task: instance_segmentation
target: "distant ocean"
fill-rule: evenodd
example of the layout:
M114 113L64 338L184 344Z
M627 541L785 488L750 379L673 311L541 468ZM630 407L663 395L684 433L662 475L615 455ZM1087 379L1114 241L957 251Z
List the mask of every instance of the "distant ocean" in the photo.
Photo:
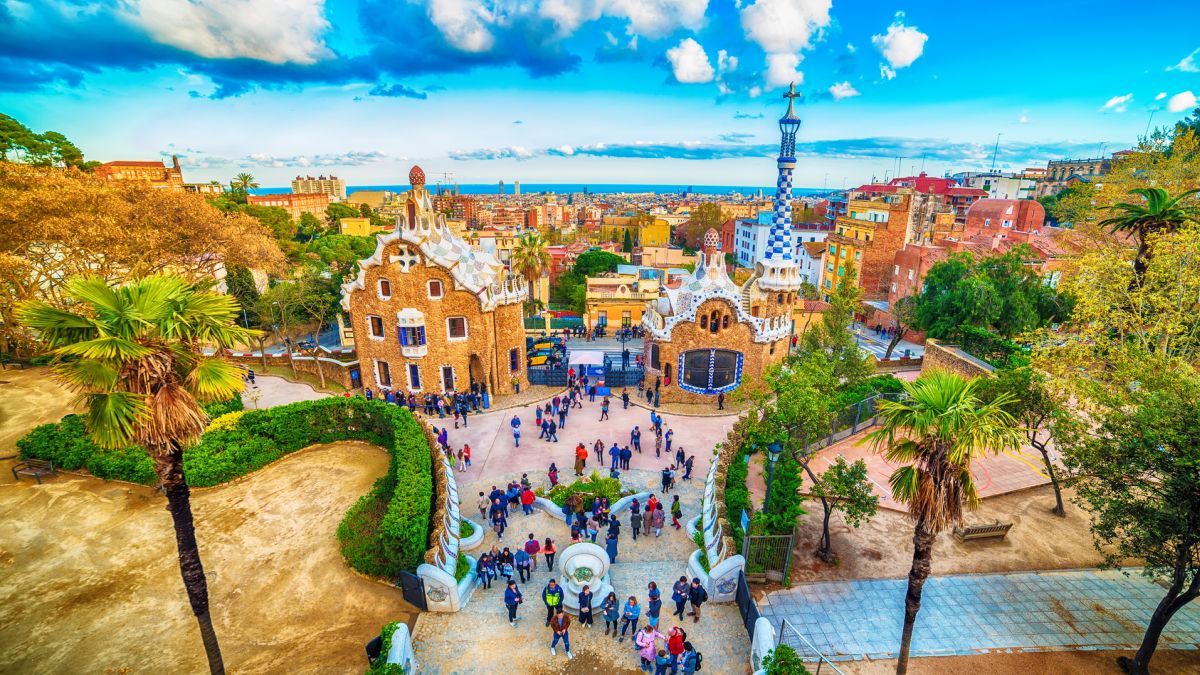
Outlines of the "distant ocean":
M734 193L750 195L762 190L764 196L772 196L775 191L775 186L688 185L630 184L529 184L521 183L522 195L546 193L565 194L588 192L593 194L620 193L682 194L687 192L709 195L722 195ZM458 189L460 194L486 195L498 195L498 184L459 184ZM347 193L359 190L383 190L401 193L410 189L411 185L374 185L370 186L347 186ZM265 195L291 192L290 187L266 187L251 190L254 194ZM831 191L812 188L793 188L792 193L799 196L825 193ZM505 195L513 195L513 184L505 183ZM452 187L443 185L443 189Z

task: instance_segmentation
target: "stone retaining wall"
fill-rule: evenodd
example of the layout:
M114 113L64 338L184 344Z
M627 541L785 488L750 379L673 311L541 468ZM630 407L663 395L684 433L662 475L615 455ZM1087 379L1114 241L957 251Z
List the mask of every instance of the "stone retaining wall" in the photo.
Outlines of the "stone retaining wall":
M941 343L933 339L928 339L926 345L921 367L922 372L935 369L947 370L967 378L986 377L991 376L995 368L985 362L966 353L956 345Z

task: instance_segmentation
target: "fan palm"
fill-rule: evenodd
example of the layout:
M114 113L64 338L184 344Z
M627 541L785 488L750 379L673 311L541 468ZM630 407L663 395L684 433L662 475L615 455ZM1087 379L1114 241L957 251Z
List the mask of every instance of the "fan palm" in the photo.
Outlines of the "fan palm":
M875 449L882 452L888 461L907 464L895 470L890 478L891 493L896 500L907 505L910 518L915 522L913 563L909 574L897 675L905 674L915 618L920 608L922 587L930 572L933 542L938 533L961 521L964 507L973 508L979 503L979 496L970 473L971 461L985 452L995 453L1020 446L1021 434L1017 421L1003 408L1012 401L1005 393L985 405L974 395L975 383L955 374L938 370L904 385L908 400L880 402L880 426L867 437Z
M251 174L243 172L236 175L231 184L235 190L239 190L243 192L247 192L251 189L257 188L260 186Z
M256 332L235 325L238 305L233 297L196 289L176 275L149 276L112 289L99 277L72 279L68 284L68 296L75 301L70 312L35 300L21 304L16 312L19 322L37 332L56 358L53 373L86 403L86 426L97 445L113 449L139 443L150 454L173 520L181 574L191 607L196 616L212 673L224 673L220 650L210 617L206 579L197 544L188 488L183 471L183 451L202 434L208 420L200 402L229 399L243 388L241 370L227 361L201 353L202 344L225 348L251 339Z
M549 266L551 260L546 241L538 233L530 232L519 237L512 251L511 258L511 265L514 270L528 281L531 290L536 291L538 287L538 281L544 269Z
M1174 232L1188 220L1200 220L1200 206L1184 204L1185 200L1198 193L1200 189L1188 190L1173 197L1163 188L1135 188L1127 194L1142 196L1143 202L1139 203L1120 202L1104 208L1115 215L1100 222L1100 226L1107 226L1114 232L1128 232L1134 236L1138 244L1138 249L1134 264L1135 280L1139 283L1143 279L1148 266L1151 253L1148 240L1151 235L1163 232Z

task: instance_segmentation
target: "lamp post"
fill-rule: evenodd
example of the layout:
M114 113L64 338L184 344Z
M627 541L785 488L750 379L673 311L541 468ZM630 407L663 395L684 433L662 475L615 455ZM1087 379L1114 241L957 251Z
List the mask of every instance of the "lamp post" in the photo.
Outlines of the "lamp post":
M768 447L768 471L766 483L766 495L763 509L764 513L769 511L770 490L772 485L774 468L782 451L781 446L776 442L772 442Z

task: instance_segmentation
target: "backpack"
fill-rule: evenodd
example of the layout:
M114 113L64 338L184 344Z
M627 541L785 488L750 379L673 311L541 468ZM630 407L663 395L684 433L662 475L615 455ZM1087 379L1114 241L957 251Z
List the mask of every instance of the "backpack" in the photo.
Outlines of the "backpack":
M696 651L696 660L695 671L699 671L702 670L702 665L703 657L702 653Z

